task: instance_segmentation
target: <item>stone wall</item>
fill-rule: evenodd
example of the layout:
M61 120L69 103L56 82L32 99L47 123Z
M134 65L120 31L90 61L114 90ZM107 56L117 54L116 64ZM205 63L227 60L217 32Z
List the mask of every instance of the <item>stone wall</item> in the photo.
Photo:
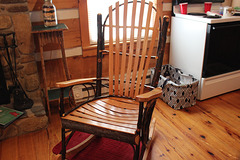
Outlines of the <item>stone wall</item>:
M23 88L26 92L29 98L33 100L34 104L31 109L25 110L24 116L16 121L8 127L0 132L0 140L10 137L34 131L43 128L47 126L48 121L42 99L43 95L41 90L40 85L39 77L37 67L34 56L34 44L33 38L31 32L31 23L28 8L27 0L0 0L0 33L4 33L15 32L16 36L16 42L18 47L15 50L16 55L17 71L17 76ZM7 87L14 85L11 79L10 69L7 63L2 55L7 53L0 51L0 56L3 67L5 77L7 80ZM3 39L0 39L0 45L3 45ZM8 103L7 107L12 107L12 105ZM8 40L10 44L11 42L10 38L6 40Z

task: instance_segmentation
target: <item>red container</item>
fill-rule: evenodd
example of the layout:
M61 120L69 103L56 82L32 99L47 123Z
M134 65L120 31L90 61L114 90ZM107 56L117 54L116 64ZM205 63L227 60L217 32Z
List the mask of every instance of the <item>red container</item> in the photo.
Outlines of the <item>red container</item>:
M188 3L181 3L179 4L180 8L181 14L187 14L187 9Z
M206 13L211 10L212 2L205 2L204 5L204 9L205 13Z

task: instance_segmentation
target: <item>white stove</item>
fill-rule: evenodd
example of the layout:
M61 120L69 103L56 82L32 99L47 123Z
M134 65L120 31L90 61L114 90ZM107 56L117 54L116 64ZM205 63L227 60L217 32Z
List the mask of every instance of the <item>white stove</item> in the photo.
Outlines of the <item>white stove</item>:
M188 15L180 14L178 8L175 6L175 16L172 17L171 26L170 50L169 63L175 67L183 70L183 71L192 75L199 80L199 90L197 99L202 100L221 94L238 89L240 89L240 48L239 44L240 30L240 16L235 16L219 18L206 18L202 16ZM188 13L203 13L202 5L200 5L193 10L189 6ZM216 5L213 9L220 7Z

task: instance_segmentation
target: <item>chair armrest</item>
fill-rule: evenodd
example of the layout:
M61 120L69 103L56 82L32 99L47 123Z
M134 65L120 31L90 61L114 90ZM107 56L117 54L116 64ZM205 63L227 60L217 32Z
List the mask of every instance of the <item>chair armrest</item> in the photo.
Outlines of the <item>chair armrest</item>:
M61 82L57 82L55 86L58 88L65 88L70 86L82 84L87 83L89 83L97 80L97 78L85 78L83 79L75 79Z
M98 78L100 79L94 78L85 78L83 79L75 79L66 81L58 82L56 83L55 87L60 88L64 88L76 85L87 83L93 82L99 80L110 80L107 78Z
M162 93L162 89L158 87L159 88L156 88L149 92L142 94L141 94L137 96L136 97L136 101L141 102L147 102L153 99L158 98L159 98Z

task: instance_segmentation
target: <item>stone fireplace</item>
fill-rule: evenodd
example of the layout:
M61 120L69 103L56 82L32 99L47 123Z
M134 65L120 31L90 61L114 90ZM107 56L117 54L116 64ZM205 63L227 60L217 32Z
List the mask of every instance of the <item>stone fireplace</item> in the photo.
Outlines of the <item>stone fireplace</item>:
M15 38L17 47L15 48L16 58L16 74L19 82L29 98L33 100L34 103L30 109L24 110L24 114L21 118L17 120L5 129L0 129L0 140L38 130L46 127L48 123L48 118L46 115L45 109L42 98L43 96L40 84L37 66L34 56L34 44L33 38L31 32L32 28L28 8L27 0L0 0L0 33L3 34L11 32L15 32ZM6 81L7 88L13 85L9 66L3 56L7 52L2 49L0 52L0 58ZM9 104L2 104L2 106L13 108L13 99L12 97ZM0 39L0 46L4 45L3 40L4 39ZM12 40L7 39L8 41Z

